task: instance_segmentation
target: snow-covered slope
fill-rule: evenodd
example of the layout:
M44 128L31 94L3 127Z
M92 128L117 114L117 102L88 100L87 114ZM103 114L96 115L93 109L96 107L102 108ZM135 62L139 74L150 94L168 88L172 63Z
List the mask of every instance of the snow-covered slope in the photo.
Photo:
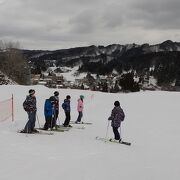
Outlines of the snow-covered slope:
M39 86L30 87L24 86L0 86L0 93L1 91L0 101L10 97L14 92L15 106L15 120L13 123L9 120L0 124L0 145L1 149L0 160L0 179L5 180L13 180L11 179L26 180L38 179L47 180L51 179L54 180L111 180L119 179L126 180L178 180L180 177L180 143L179 139L180 135L179 106L180 93L160 92L143 92L127 94L114 94L89 91L64 89L59 90L60 94L60 102L62 102L65 96L70 94L72 98L71 100L72 110L71 114L72 120L76 120L77 116L76 107L77 99L81 93L85 96L84 104L85 104L84 116L83 120L94 124L86 126L85 130L76 129L72 129L68 132L58 133L58 132L51 136L45 135L34 135L18 134L17 130L23 128L27 120L27 116L22 107L22 103L29 89L33 87L36 91L38 112L38 116L41 126L44 124L43 107L45 99L52 95L54 90ZM125 120L122 125L122 138L133 143L130 147L124 145L107 143L95 140L96 136L105 136L107 127L107 119L111 112L115 100L119 100L125 112L126 116ZM64 114L61 108L59 117L61 124L64 119ZM111 128L109 128L108 137L113 137ZM36 127L39 127L37 122Z

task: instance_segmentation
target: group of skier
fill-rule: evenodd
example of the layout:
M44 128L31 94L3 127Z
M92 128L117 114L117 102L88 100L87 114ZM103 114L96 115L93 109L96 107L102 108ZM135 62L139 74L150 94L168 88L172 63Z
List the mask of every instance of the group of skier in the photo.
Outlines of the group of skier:
M57 91L55 91L53 96L45 100L44 107L45 124L44 125L43 130L47 130L50 128L54 128L58 125L56 123L58 118L59 112L59 92ZM34 89L30 89L29 91L29 95L27 95L25 100L23 103L24 110L27 112L28 116L28 121L25 126L25 128L20 132L27 133L33 133L38 132L35 128L35 124L37 115L36 114L37 110L36 103L35 91ZM71 99L70 95L67 95L62 104L62 107L64 111L65 115L65 120L63 124L64 127L71 127L70 122L71 118L70 111L71 113L70 99ZM77 110L79 114L76 122L74 123L80 123L83 115L83 107L84 109L83 102L84 96L80 94L80 98L78 100Z
M59 113L59 92L55 91L53 96L52 96L48 99L45 100L44 108L45 122L43 129L44 130L48 130L49 128L53 128L57 126L56 122L57 122L58 117ZM36 104L35 90L30 88L29 93L29 94L26 98L26 99L23 103L24 110L27 112L28 116L28 121L25 126L23 130L20 132L27 133L34 133L38 132L35 128L36 117L37 117L36 113L37 109ZM121 125L121 122L125 119L125 115L122 108L121 108L119 100L114 102L114 107L108 120L111 120L111 124L114 135L114 140L121 142L121 138L120 134L118 130ZM71 96L67 95L62 104L62 107L64 111L65 115L65 120L63 124L64 127L73 127L70 125L71 115L70 116L71 109L70 102ZM77 109L78 113L78 117L75 123L80 123L83 115L83 110L84 106L83 104L84 96L80 94L80 98L78 100Z

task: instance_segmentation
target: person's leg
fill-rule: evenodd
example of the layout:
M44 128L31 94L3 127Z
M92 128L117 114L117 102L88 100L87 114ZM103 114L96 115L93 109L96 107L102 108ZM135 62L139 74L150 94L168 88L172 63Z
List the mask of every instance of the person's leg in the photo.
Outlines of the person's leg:
M57 108L55 112L56 116L56 120L57 119L59 114L59 110Z
M32 129L34 121L34 116L33 112L27 112L28 114L28 121L25 126L24 131L24 132L28 133L32 133Z
M120 135L118 131L118 127L113 127L114 136L115 140L120 140Z
M52 124L52 128L56 126L56 124L59 112L58 110L55 110L55 114L53 118Z
M79 114L76 122L81 122L82 114L83 116L82 112L79 112Z
M66 126L70 123L67 122L70 121L68 119L69 115L68 117L68 112L65 112L65 120L63 125Z
M67 125L69 125L71 117L70 114L70 112L67 112Z
M32 114L32 125L31 123L32 127L31 125L32 131L33 131L35 127L36 119L36 112L35 110Z
M48 130L48 129L50 126L51 120L51 116L46 116L45 119L46 121L44 125L44 130Z

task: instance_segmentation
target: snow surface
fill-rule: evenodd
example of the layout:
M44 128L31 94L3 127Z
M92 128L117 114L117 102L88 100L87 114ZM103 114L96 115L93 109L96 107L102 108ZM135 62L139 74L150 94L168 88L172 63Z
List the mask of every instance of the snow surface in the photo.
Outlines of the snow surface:
M34 88L36 92L38 112L38 116L41 126L44 124L43 107L45 99L50 97L53 93L55 89L49 89L43 86L20 86L14 85L10 86L0 86L0 93L1 91L0 101L10 98L12 93L14 94L15 104L15 121L8 120L0 123L0 179L5 180L10 180L14 179L23 180L50 180L119 180L180 180L180 143L179 139L180 135L179 104L180 92L143 92L124 94L114 94L80 90L60 89L60 105L66 95L70 94L72 98L71 100L72 110L71 114L72 120L76 120L77 116L76 106L79 95L83 94L85 97L84 103L85 105L83 121L92 122L94 125L87 125L84 130L74 128L67 132L57 132L53 135L23 134L17 133L17 130L22 129L27 121L27 113L22 109L22 104L30 88ZM119 144L105 143L101 141L95 140L96 136L104 137L106 133L108 118L111 112L115 100L119 100L126 115L125 120L122 125L122 138L127 141L131 142L132 146L127 146ZM64 120L64 114L61 107L59 117L61 124ZM114 137L111 129L109 127L108 137ZM38 121L35 126L38 127Z

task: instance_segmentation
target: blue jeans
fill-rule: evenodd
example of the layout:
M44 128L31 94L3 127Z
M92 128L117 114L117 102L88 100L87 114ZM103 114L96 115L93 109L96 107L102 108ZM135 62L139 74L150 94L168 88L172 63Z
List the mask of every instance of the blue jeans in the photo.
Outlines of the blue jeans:
M27 112L28 116L28 121L25 126L24 131L28 133L31 133L33 130L35 126L36 118L36 111L32 111L34 112Z

